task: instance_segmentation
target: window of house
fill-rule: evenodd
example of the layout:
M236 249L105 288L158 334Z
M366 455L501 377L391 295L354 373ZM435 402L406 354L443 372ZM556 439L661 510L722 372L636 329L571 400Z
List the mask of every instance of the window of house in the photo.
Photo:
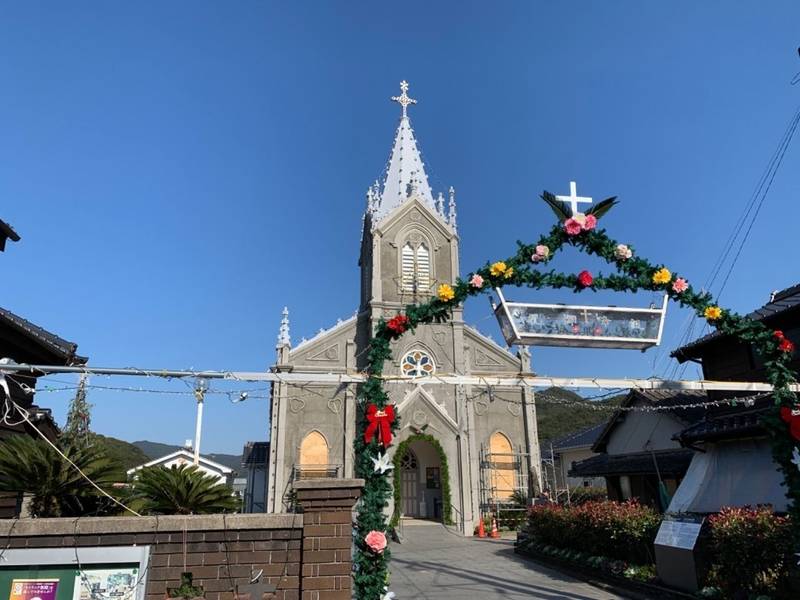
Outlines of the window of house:
M417 294L429 294L432 283L431 276L430 251L427 245L423 242L416 242L408 241L403 246L401 252L401 283L402 291Z
M405 354L401 362L401 373L406 376L415 377L431 375L435 373L435 364L431 356L423 350L417 349L409 351Z

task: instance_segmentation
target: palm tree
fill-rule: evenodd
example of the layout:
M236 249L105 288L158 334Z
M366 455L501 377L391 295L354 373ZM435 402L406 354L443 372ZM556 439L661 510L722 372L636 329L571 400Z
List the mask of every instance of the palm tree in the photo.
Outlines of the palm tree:
M234 511L239 507L230 487L220 484L216 478L201 471L195 466L180 465L168 468L161 466L146 468L140 471L134 485L133 497L141 503L142 512L153 514L208 514Z
M94 487L82 476L45 441L19 435L0 441L0 491L31 493L32 499L29 509L30 517L60 517L94 515L109 512L111 503L100 496ZM89 478L104 490L120 479L121 470L117 464L103 456L100 450L94 447L81 447L67 444L59 449Z

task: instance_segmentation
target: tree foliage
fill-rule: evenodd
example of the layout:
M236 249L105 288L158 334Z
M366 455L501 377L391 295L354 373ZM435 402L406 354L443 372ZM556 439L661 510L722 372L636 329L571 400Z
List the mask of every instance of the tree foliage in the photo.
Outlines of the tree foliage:
M108 499L103 497L66 461L45 441L24 436L14 436L0 442L0 492L21 492L33 495L29 510L31 517L68 517L106 514L117 510ZM98 448L65 444L59 449L88 477L104 489L110 489L113 483L119 481L120 465L105 457Z
M179 465L168 468L161 466L144 468L138 473L133 484L133 498L144 514L210 514L236 511L239 503L233 495L230 487L219 483L216 478L201 471L194 465Z

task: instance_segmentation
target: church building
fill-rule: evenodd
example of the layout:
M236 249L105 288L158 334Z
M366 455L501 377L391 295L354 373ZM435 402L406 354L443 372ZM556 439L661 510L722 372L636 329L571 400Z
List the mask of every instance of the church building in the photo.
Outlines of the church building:
M421 326L394 342L386 373L415 377L414 381L387 385L401 425L388 451L392 458L402 445L403 455L395 461L400 470L400 506L387 507L396 516L436 519L454 523L468 536L482 514L541 489L539 448L533 391L526 388L436 384L424 383L429 375L511 376L530 371L530 356L526 349L514 354L463 322L463 308L456 307L449 322ZM379 319L390 319L407 304L428 301L440 283L452 283L459 275L459 239L454 188L433 194L406 109L417 102L407 95L408 83L401 82L401 95L392 98L403 109L383 179L368 189L360 246L360 302L353 316L292 347L287 309L283 313L273 372L351 374L364 371L371 335ZM357 384L277 382L272 387L270 455L267 512L285 512L291 508L291 482L308 477L354 477L354 441L357 413Z

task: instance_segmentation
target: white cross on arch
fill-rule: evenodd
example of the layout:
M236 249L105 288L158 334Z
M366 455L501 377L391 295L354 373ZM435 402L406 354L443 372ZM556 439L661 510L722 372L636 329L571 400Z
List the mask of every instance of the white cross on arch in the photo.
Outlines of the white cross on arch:
M592 197L581 197L577 196L577 187L576 182L570 180L570 196L556 196L556 199L562 201L569 203L571 206L572 215L574 216L579 213L578 206L579 203L592 203Z

